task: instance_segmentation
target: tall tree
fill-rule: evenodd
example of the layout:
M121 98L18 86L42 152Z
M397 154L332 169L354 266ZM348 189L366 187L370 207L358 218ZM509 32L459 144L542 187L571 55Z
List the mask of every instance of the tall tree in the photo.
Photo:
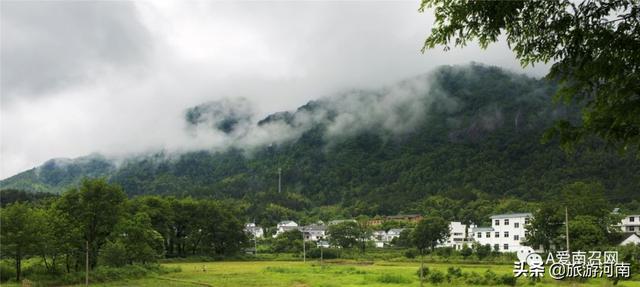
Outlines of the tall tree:
M2 223L2 227L0 230L0 244L2 256L6 256L14 259L16 271L16 281L21 281L22 263L23 258L28 256L35 255L36 249L40 239L42 222L43 218L39 218L32 208L23 203L14 203L0 209L0 220Z
M428 249L433 251L437 245L439 243L445 240L449 235L450 231L448 222L441 217L435 216L427 216L418 223L413 233L413 240L416 247L420 252L421 257L420 278L422 287L424 279L424 251Z
M116 226L123 216L126 199L126 195L119 186L109 184L103 179L84 179L79 188L71 189L64 194L57 203L57 208L67 217L73 222L78 225L82 235L82 239L88 243L90 255L90 262L92 268L96 266L98 252Z
M425 42L422 52L443 44L448 51L450 43L461 47L477 39L482 49L498 40L501 34L505 33L507 42L523 66L540 62L554 61L547 78L560 80L561 86L555 97L556 101L577 102L582 106L581 124L567 120L558 121L553 129L547 132L546 138L558 135L562 146L569 149L589 135L596 135L610 144L619 144L625 149L632 145L640 148L640 4L637 0L557 1L469 1L423 0L419 11L433 8L435 13L435 24Z

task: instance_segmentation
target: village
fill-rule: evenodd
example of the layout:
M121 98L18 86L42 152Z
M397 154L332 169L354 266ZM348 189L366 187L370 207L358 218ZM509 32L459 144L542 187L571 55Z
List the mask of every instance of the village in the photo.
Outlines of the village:
M465 224L459 221L450 221L449 226L449 235L446 240L440 243L436 248L450 248L454 250L461 250L466 247L471 247L474 243L491 247L493 251L505 253L518 251L526 243L527 233L526 227L533 218L533 213L508 213L506 214L497 214L490 216L492 226L478 226L474 224ZM379 228L386 222L393 222L402 223L408 226L412 226L422 220L423 216L419 214L409 214L405 215L379 216L366 221L365 225L372 230L369 240L375 248L393 247L395 239L399 238L404 230L410 229L410 227L385 229ZM285 232L296 230L301 232L305 242L309 242L321 248L339 247L330 245L328 227L346 222L358 222L354 219L342 219L340 220L333 220L326 223L319 221L315 223L303 226L291 220L280 221L275 228L275 232L271 237L276 238ZM618 245L623 246L629 244L640 244L640 214L631 214L623 217L618 227L623 236ZM264 228L253 223L246 223L245 230L253 240L266 237ZM618 213L617 208L611 213Z

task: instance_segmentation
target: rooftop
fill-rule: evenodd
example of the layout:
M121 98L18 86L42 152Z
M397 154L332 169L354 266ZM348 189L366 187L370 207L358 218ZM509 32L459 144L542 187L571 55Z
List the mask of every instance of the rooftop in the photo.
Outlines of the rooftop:
M533 217L532 213L509 213L507 214L500 214L494 215L489 218L493 219L512 218Z

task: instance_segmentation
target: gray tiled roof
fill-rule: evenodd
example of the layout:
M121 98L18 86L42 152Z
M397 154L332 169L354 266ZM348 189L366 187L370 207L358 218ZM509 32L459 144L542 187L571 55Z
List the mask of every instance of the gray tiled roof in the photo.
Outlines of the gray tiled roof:
M491 231L495 230L491 227L476 227L472 229L472 232L481 232Z
M528 217L532 217L532 213L510 213L508 214L502 214L494 215L489 218L493 219L511 218Z

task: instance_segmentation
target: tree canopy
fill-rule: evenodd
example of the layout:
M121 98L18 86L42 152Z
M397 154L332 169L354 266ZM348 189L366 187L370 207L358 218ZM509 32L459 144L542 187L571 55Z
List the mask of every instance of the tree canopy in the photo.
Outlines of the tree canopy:
M432 8L435 13L435 24L425 41L422 52L440 45L449 50L451 44L461 47L476 39L483 49L500 38L505 33L507 42L523 66L532 65L539 62L553 62L548 78L560 81L561 85L554 98L558 101L578 103L582 109L581 120L566 119L557 121L554 127L547 132L546 138L558 136L563 147L568 149L594 134L609 143L626 149L631 146L640 147L640 2L633 0L566 1L467 1L423 0L419 11Z

